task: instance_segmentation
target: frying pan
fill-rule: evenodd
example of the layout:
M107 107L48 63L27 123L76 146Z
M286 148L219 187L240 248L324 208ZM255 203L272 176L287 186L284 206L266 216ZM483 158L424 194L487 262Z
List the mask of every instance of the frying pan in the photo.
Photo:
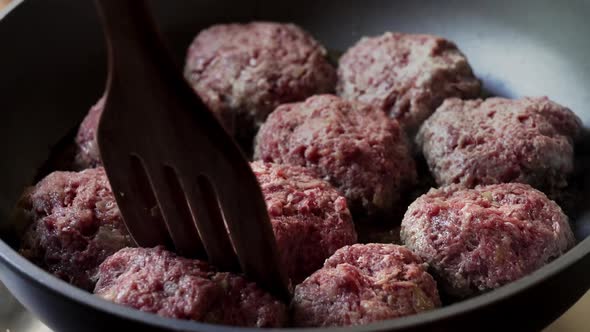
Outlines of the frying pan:
M301 25L333 51L343 51L363 36L380 34L387 30L437 34L455 41L467 57L489 94L510 97L545 95L571 108L581 117L586 127L590 123L590 42L589 1L573 0L562 2L546 0L507 1L380 1L376 0L284 1L175 0L151 2L155 15L180 65L188 44L199 30L218 22L261 20L290 21ZM52 153L52 147L81 121L88 108L102 93L106 76L106 60L103 37L92 1L45 0L29 0L20 4L0 21L0 124L0 153L3 157L0 166L0 225L7 226L11 210L24 187L34 181L40 167ZM586 171L590 165L590 136L586 135L576 147L576 171L564 209L570 216L579 244L563 256L528 276L489 293L422 314L355 327L317 330L328 331L456 331L539 330L557 318L588 290L590 283L590 213L590 175ZM114 328L166 331L230 331L236 328L163 318L113 304L73 287L41 270L17 254L13 247L14 241L6 232L0 234L0 278L20 301L51 328L57 331L102 331Z

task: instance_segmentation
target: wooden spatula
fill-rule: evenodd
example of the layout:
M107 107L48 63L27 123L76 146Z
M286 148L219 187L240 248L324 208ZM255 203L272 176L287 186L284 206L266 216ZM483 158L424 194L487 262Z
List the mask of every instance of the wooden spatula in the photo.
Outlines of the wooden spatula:
M99 8L109 47L109 73L106 94L106 103L97 132L98 145L104 166L126 225L138 246L148 247L163 244L173 248L178 254L189 257L206 258L221 270L242 271L261 286L282 299L289 299L289 288L281 266L274 236L260 188L249 164L235 143L205 106L185 80L166 48L145 1L133 0L95 0Z

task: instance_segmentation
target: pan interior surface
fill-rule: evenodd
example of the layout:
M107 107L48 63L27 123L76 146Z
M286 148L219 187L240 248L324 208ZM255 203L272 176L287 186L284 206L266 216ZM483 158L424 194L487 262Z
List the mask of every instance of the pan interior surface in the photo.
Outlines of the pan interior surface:
M586 127L590 127L590 61L590 42L585 35L588 25L585 13L590 12L590 2L573 0L563 3L552 1L414 1L345 0L313 1L210 1L178 0L173 2L151 1L157 19L177 60L181 65L188 45L199 30L215 23L240 22L267 20L296 23L309 31L333 53L343 52L364 36L376 36L388 31L436 34L454 41L467 57L488 94L514 98L545 95L570 108L580 117ZM89 108L102 94L106 76L106 62L103 36L92 3L57 0L51 2L31 1L24 3L0 22L0 38L9 46L2 50L0 65L4 77L0 82L5 125L0 134L0 152L5 157L0 166L0 229L6 226L15 203L24 188L32 182L39 167L50 155L52 146L78 124ZM477 306L518 291L541 279L544 274L557 273L567 258L570 264L587 254L590 249L590 210L580 209L582 203L563 208L570 216L579 244L573 251L535 274L536 278L527 278L490 294L474 299L435 312L396 320L400 325L418 323L422 318L435 319ZM585 135L577 148L576 177L571 189L571 196L580 199L590 195L590 177L584 170L590 166L590 135ZM107 310L149 321L162 326L170 324L189 330L199 330L202 325L185 322L177 323L112 305ZM69 297L83 298L86 305L107 307L104 302L80 291L67 291ZM70 287L46 277L47 283L63 290ZM50 14L39 17L39 12L58 13L62 16L58 25ZM390 321L377 324L381 328L389 327ZM79 32L71 33L73 25ZM5 233L1 238L9 241Z

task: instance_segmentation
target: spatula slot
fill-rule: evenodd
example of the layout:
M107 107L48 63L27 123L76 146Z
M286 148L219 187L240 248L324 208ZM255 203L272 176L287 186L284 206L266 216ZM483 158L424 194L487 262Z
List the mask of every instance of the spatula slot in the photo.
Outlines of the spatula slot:
M136 209L137 213L141 213L144 224L138 225L133 225L135 230L129 233L135 235L134 240L138 246L151 247L158 245L164 245L170 249L172 246L172 241L167 232L166 227L156 200L156 198L151 188L149 179L142 161L137 155L131 155L129 161L130 172L128 172L130 179L129 178L130 191L126 193L128 197L125 197L125 193L116 193L121 196L124 201L129 202L132 200L138 200L141 209ZM150 228L157 228L157 232L144 226L148 224ZM132 203L131 206L136 206Z
M194 226L194 221L191 213L182 187L176 172L171 166L164 166L163 171L165 186L155 187L162 191L156 194L162 197L160 204L164 203L169 206L163 210L170 214L164 217L168 230L172 237L177 253L186 257L203 258L204 253L199 234Z
M203 175L199 175L196 180L196 189L188 192L193 194L188 201L196 221L196 225L202 235L203 243L208 254L211 263L217 266L224 271L239 271L240 269L237 256L228 234L228 229L221 209L216 191L208 178ZM205 207L199 209L198 207Z

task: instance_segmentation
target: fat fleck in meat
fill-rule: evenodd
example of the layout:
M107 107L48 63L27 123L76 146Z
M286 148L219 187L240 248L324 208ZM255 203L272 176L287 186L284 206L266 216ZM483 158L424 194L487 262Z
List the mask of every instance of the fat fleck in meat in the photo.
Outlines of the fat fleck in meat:
M484 100L463 101L455 98L448 99L424 124L417 135L417 142L421 147L430 169L439 185L458 184L464 187L507 182L527 183L540 189L558 189L567 186L567 177L573 170L573 141L581 129L581 120L570 110L544 97L528 97L514 100L502 98L491 98Z
M349 210L345 198L338 193L329 183L318 178L310 171L301 167L268 163L258 161L251 164L254 172L260 184L267 206L279 251L282 257L282 262L294 285L300 282L316 270L321 267L324 261L338 249L346 245L356 243L357 237Z
M282 105L275 110L261 128L256 140L255 158L266 161L307 167L334 185L347 199L350 207L354 214L373 216L389 216L396 209L401 197L416 181L416 169L406 139L397 122L369 105L344 100L332 95L318 95L309 98L303 102Z
M185 75L204 102L218 117L229 131L245 146L251 148L253 137L258 127L275 108L283 103L302 100L314 94L333 92L336 82L336 69L327 61L327 51L310 34L296 25L271 22L251 22L244 24L217 24L199 33L191 44L186 56Z
M99 279L94 292L105 299L143 311L154 313L166 317L199 321L216 324L253 327L282 327L288 319L285 305L247 280L241 275L216 271L213 267L203 261L182 258L159 247L155 248L128 248L120 250L102 263L98 272Z
M320 327L358 325L405 316L433 309L441 305L436 284L431 275L426 271L427 267L418 256L402 246L390 244L358 244L341 248L325 262L324 267L316 272L296 287L292 304L294 325L304 327Z
M99 167L79 172L53 172L34 186L27 189L20 202L19 207L28 220L29 226L22 240L20 251L22 255L56 276L78 287L91 291L96 280L95 273L100 263L110 255L122 248L133 245L119 211L103 168Z
M466 98L474 98L480 94L481 84L474 74L466 58L453 42L434 35L394 33L388 32L382 35L373 37L364 37L341 57L338 70L338 83L337 90L339 95L350 100L356 100L374 105L399 121L402 126L410 135L414 134L424 120L429 117L445 98L453 97Z
M447 293L459 297L466 297L496 288L526 276L564 253L575 245L575 240L566 215L562 211L560 207L543 193L526 184L508 183L483 186L479 186L474 189L462 189L457 186L444 187L440 189L433 189L410 205L402 222L401 237L406 246L420 256L429 264Z

